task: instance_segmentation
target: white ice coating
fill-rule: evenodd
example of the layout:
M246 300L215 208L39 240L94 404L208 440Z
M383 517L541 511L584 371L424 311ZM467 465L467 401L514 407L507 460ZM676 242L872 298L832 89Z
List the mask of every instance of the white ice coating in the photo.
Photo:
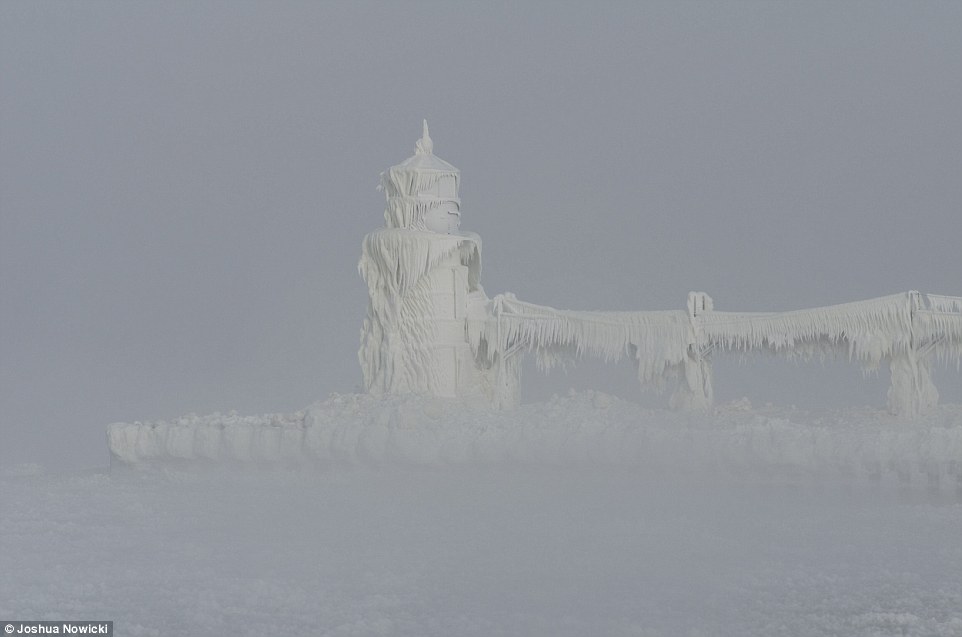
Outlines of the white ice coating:
M467 322L469 314L483 319L487 300L480 285L480 238L475 234L460 231L459 170L434 155L426 121L422 138L417 142L415 155L383 173L381 183L387 199L384 227L365 236L358 269L370 292L368 314L362 327L359 357L367 391L375 395L413 393L450 397L482 397L485 385L490 385L467 340Z
M906 419L867 408L828 413L771 408L755 409L744 400L714 408L709 415L655 411L599 392L581 392L507 411L467 405L460 401L412 395L381 397L361 394L335 395L298 413L243 417L233 414L192 415L166 422L116 423L107 429L110 456L118 463L146 466L174 461L197 463L244 463L331 468L394 466L618 466L650 471L675 478L688 473L715 477L759 475L769 480L812 481L839 478L868 483L943 489L951 492L962 487L962 406L940 405L909 427Z
M392 228L427 230L427 217L432 210L442 209L459 214L460 206L459 192L460 170L433 154L433 146L426 120L423 125L423 136L416 144L415 155L382 173L379 189L385 192L387 203L384 215L386 226Z
M461 345L460 357L470 356L463 328L469 297L484 295L478 283L480 271L480 239L473 234L443 235L427 231L386 228L371 233L364 238L359 270L369 288L369 310L363 326L359 356L367 390L374 394L414 392L435 395L459 395L442 391L443 375L453 371L437 364L438 350L446 344L456 348ZM440 311L449 308L449 318L436 318ZM450 322L454 322L454 335L450 334Z
M480 238L460 231L459 170L434 154L426 122L414 156L383 173L381 184L387 199L385 227L365 237L359 269L370 291L369 312L363 326L359 356L367 390L375 395L413 393L450 397L480 397L499 408L518 404L521 355L531 353L543 370L589 356L612 362L627 357L637 361L640 384L660 389L668 378L679 378L670 405L683 410L706 410L713 404L711 358L714 352L765 352L793 358L844 356L871 371L887 360L892 374L888 408L895 414L918 415L938 404L938 393L931 379L932 361L959 366L962 356L962 298L911 292L840 305L784 312L751 313L714 311L712 298L703 293L689 293L687 310L623 312L559 310L518 300L509 293L487 299L480 284Z
M472 347L492 369L502 361L515 363L504 375L506 385L496 403L507 406L517 394L517 389L509 384L517 379L510 369L517 369L517 360L525 351L534 355L541 369L546 370L559 365L563 366L587 356L613 363L629 356L637 361L639 381L644 385L660 388L665 379L677 373L687 357L687 345L692 341L690 323L685 311L635 312L596 312L561 310L520 301L511 294L497 295L489 304L490 315L479 328L469 330Z

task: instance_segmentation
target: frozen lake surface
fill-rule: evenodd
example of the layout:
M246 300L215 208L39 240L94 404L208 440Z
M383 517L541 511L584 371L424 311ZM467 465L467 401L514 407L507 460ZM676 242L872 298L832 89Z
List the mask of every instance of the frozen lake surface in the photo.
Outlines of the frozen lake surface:
M961 636L962 627L962 499L957 493L912 487L858 485L840 480L792 487L752 476L742 479L655 475L632 468L505 467L358 467L336 471L131 469L63 475L5 475L0 482L0 619L113 619L117 635L760 635L892 635Z

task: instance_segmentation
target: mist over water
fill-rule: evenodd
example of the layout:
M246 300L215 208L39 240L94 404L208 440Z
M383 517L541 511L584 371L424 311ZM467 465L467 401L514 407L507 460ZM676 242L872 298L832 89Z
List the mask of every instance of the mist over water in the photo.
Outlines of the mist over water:
M957 447L962 380L958 367L933 371L945 408L924 423L902 423L883 414L888 372L865 376L848 360L796 364L767 358L714 357L717 411L695 420L661 411L667 396L639 392L633 367L589 361L568 372L523 370L521 411L486 417L431 404L405 420L331 418L347 461L217 463L194 453L195 438L156 433L185 413L293 414L333 394L359 401L358 333L368 299L356 271L362 236L383 223L378 174L410 154L426 116L438 155L461 169L462 227L484 238L482 283L489 296L508 290L531 302L586 311L682 309L690 289L711 293L717 310L760 311L817 307L910 290L962 295L962 82L962 3L768 3L484 4L329 2L60 3L0 2L0 619L112 619L118 635L733 635L962 636L962 447ZM131 457L177 442L182 456L131 469L107 454L107 424L153 420L155 439L130 443Z
M136 472L2 481L4 514L0 527L0 566L7 575L0 584L0 615L40 617L66 613L111 618L123 634L261 634L265 631L320 634L467 635L775 635L960 635L962 547L957 540L962 508L954 497L917 491L877 490L831 481L819 487L645 476L632 471L559 469L506 466L495 469L391 469L325 472Z

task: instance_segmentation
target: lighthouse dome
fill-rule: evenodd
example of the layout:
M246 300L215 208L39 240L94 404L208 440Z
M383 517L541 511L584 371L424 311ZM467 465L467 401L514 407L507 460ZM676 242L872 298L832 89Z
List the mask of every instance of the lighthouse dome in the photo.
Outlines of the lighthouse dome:
M423 121L423 135L416 143L415 154L382 174L381 187L385 192L387 203L385 220L388 227L422 230L451 233L456 232L460 217L459 181L461 171L433 153L433 141L430 137L427 122Z

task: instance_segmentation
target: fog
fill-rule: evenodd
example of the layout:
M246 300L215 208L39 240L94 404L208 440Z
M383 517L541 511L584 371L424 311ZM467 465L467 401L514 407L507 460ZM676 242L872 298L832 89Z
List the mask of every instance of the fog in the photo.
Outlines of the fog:
M306 413L323 433L358 426L350 461L184 468L184 463L108 470L106 425L235 410L242 415L297 411L332 394L362 390L356 351L368 296L356 270L362 236L383 224L379 172L409 156L427 118L436 154L462 169L462 228L482 235L485 290L560 308L610 310L683 309L689 290L708 291L720 311L786 310L835 304L910 290L962 295L962 3L754 3L144 2L0 3L0 574L0 619L113 620L118 634L543 635L962 635L960 406L948 405L913 427L871 409L884 406L888 372L865 376L849 360L805 363L715 356L716 411L697 422L663 412L666 396L640 393L632 366L586 361L570 373L524 370L521 410L484 416L403 398L393 421L333 399ZM945 403L962 403L962 372L937 366L933 376ZM332 434L317 454L350 446ZM152 450L134 441L130 457Z
M255 635L267 633L330 635L744 635L959 636L962 556L957 539L962 507L924 495L850 490L827 484L821 492L782 486L641 479L634 473L501 467L494 471L382 471L372 474L180 474L42 477L19 483L0 476L0 487L9 490L0 526L0 616L113 619L116 635Z
M5 2L0 8L0 464L28 461L73 468L103 464L103 427L111 422L235 409L246 414L290 410L361 385L355 354L367 296L355 269L362 235L382 224L383 198L374 190L379 172L411 154L423 117L430 121L436 152L462 169L463 226L485 240L483 284L490 295L505 291L554 307L590 309L677 309L692 288L713 294L718 310L780 310L831 304L913 289L951 294L962 292L962 182L957 178L962 151L962 7L957 3L729 3L494 4L406 3L79 3ZM718 398L834 406L883 404L888 374L866 379L848 363L822 367L717 360ZM526 373L524 400L540 400L571 386L599 388L659 406L664 399L640 394L631 369L590 364L571 375ZM944 402L960 401L962 383L956 369L935 372Z

